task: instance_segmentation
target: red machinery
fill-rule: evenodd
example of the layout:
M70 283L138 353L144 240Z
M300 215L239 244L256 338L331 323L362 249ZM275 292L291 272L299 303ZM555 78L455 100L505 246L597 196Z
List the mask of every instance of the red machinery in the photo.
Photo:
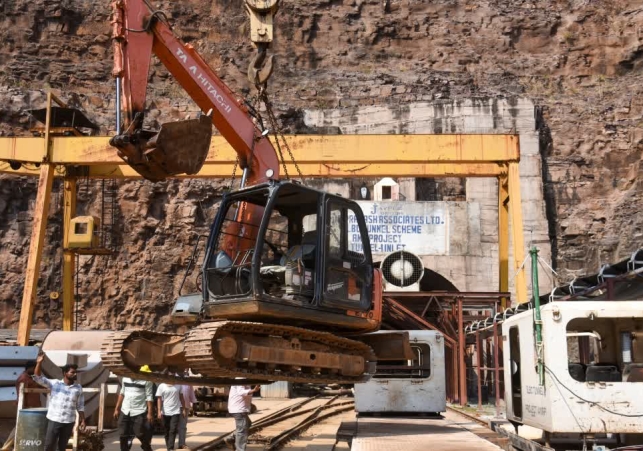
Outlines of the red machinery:
M117 331L103 345L102 361L116 373L142 378L190 382L201 385L231 383L236 377L254 381L281 380L300 382L360 382L372 375L377 358L405 358L411 354L407 334L397 333L372 339L364 333L379 329L382 310L382 284L380 271L373 266L366 224L361 209L355 202L294 183L279 180L279 160L266 130L259 129L245 105L241 104L192 47L177 40L162 12L154 10L147 0L120 0L114 2L115 76L122 81L122 105L125 113L124 131L110 140L122 157L140 174L153 182L178 173L194 174L200 169L209 148L212 123L238 153L244 188L225 196L211 230L202 271L201 293L178 299L176 309L196 310L199 315L185 316L196 323L186 335L139 331ZM164 124L158 133L143 129L148 68L153 52L203 111L209 112L197 119ZM201 377L174 376L181 369L189 368ZM138 373L139 366L147 364L153 373Z

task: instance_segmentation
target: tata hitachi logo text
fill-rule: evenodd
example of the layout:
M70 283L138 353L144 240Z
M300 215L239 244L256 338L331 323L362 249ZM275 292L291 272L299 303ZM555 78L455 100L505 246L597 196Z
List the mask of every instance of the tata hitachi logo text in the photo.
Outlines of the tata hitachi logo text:
M200 72L196 65L188 66L188 58L186 54L182 49L178 48L176 51L176 55L188 70L194 74L199 83L201 83L206 89L212 100L219 104L225 112L230 113L231 111L231 106L227 104L224 98L212 84L208 78Z

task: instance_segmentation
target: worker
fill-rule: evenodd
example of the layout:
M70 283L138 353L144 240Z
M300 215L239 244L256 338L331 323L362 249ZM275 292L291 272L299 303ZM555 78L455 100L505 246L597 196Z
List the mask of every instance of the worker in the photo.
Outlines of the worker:
M178 386L171 384L163 383L158 386L156 394L158 405L158 419L163 421L165 432L166 449L170 451L174 450L175 443L180 419L181 415L187 415L183 408L184 404L183 397Z
M84 408L84 397L81 385L76 383L77 375L77 364L67 364L62 367L63 380L53 380L42 376L42 363L46 355L41 352L37 357L33 380L50 390L50 396L47 414L48 423L45 440L45 451L54 451L57 447L58 451L65 451L68 442L73 433L73 429L77 414L79 419L79 431L83 431L85 427Z
M39 384L34 381L33 378L36 362L34 361L30 361L26 363L25 369L16 380L16 393L19 393L20 385L23 384L25 389L42 388ZM39 393L24 393L22 408L26 409L29 408L38 408L42 407L41 401Z
M252 405L251 403L253 394L260 390L259 384L253 388L249 386L244 386L240 385L230 387L228 402L228 412L232 415L235 420L235 447L236 451L245 451L249 435L249 431L252 423L249 417Z
M134 380L128 377L123 377L121 388L116 404L114 412L114 419L118 421L118 426L120 438L120 451L130 451L134 437L138 438L144 451L152 451L151 443L152 435L153 411L153 383L149 381L138 380ZM151 372L148 366L144 365L140 369L141 372Z
M183 405L185 415L181 415L179 419L178 436L178 449L186 449L188 448L186 444L187 428L188 418L192 409L193 404L197 402L195 395L194 388L190 385L180 385L180 391L182 395Z

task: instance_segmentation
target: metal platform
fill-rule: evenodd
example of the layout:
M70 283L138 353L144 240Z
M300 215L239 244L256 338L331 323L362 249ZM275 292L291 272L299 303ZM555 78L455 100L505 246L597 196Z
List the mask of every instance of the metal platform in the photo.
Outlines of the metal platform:
M461 451L497 451L503 449L471 432L480 427L476 423L458 415L447 412L445 416L431 417L360 417L354 422L346 422L341 425L338 431L338 440L350 442L351 451Z

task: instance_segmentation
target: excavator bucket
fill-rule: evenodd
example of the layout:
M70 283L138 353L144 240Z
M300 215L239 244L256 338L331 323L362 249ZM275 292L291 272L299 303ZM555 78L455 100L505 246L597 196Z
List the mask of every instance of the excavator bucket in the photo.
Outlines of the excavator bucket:
M154 134L140 130L136 132L136 136L124 135L116 136L110 140L110 144L119 149L118 154L135 170L146 179L153 181L160 181L172 176L183 174L192 175L198 173L205 161L210 147L212 132L212 122L209 116L203 115L197 119L172 122L163 124L158 133Z

